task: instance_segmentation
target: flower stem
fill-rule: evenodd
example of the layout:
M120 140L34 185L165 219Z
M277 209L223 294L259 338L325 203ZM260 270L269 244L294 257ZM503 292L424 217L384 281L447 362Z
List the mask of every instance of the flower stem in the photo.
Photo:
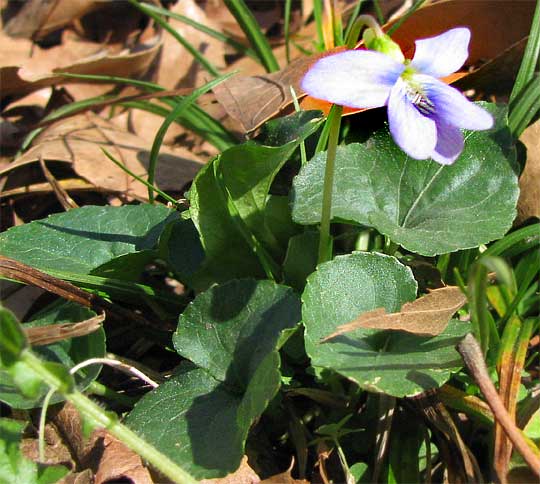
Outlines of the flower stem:
M45 383L62 394L69 402L73 404L82 415L97 426L105 428L109 433L121 441L172 481L181 484L196 484L197 481L175 463L120 422L116 414L103 410L100 406L78 391L65 391L66 383L61 376L44 365L42 361L29 350L25 350L20 356L20 360L27 364Z
M339 138L342 110L341 106L333 105L326 122L329 123L329 135L324 180L322 210L321 214L320 235L318 261L319 264L331 259L332 251L332 246L330 232L330 226L332 202L333 187L335 164L336 151Z
M363 27L371 28L376 36L384 36L384 32L382 30L380 26L374 18L370 15L360 15L356 20L350 30L347 36L346 40L346 44L347 48L352 49L355 47L358 41L359 35Z

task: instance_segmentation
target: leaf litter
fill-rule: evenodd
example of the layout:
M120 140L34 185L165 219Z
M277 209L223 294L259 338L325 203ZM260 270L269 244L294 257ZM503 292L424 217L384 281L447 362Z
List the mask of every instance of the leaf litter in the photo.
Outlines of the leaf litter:
M419 335L437 336L443 332L453 314L463 306L467 299L459 287L455 286L448 286L434 290L412 302L405 303L399 312L389 313L383 308L379 308L365 312L349 323L339 326L335 332L322 339L321 344L341 335L362 328L385 330L404 331Z
M151 79L171 88L199 85L208 80L205 72L185 55L168 33L157 32L150 24L144 32L116 32L123 42L92 38L89 32L107 17L112 2L58 0L50 3L29 0L5 28L10 34L25 37L16 39L3 35L2 90L2 98L9 108L33 108L39 119L60 82L64 85L72 99L82 99L111 91L112 85L92 85L62 76L61 72L92 73ZM41 195L53 191L67 202L70 192L84 201L90 192L107 194L109 203L118 195L117 203L146 199L147 190L105 159L98 147L104 145L136 173L145 176L150 143L163 119L139 110L107 111L95 108L99 112L80 114L48 126L33 143L29 150L10 163L0 165L2 179L2 201L11 207L14 197L24 195L34 205L40 205ZM483 93L500 95L512 81L521 58L532 16L533 2L515 2L509 7L493 1L479 2L453 0L434 3L420 10L395 33L411 49L413 38L429 36L434 30L486 20L472 36L478 39L473 48L469 70L461 73L458 86L476 96ZM252 59L243 58L231 64L232 53L227 47L171 19L172 24L215 64L226 70L244 66L244 73L215 90L219 104L207 100L204 108L241 135L256 129L267 120L291 110L292 99L289 84L295 85L317 55L307 61L299 49L292 45L293 57L303 57L277 74L265 75ZM63 428L63 437L50 437L47 443L64 440L65 449L49 460L67 464L71 455L72 478L80 482L106 482L110 480L128 479L136 483L158 482L137 456L105 432L95 433L86 444L74 409L61 425L56 416L50 421ZM357 328L385 329L429 336L440 334L452 316L466 301L458 288L451 286L437 289L404 306L397 313L387 313L380 308L364 313L321 341L325 341ZM186 129L175 124L167 134L158 165L158 186L175 193L188 185L213 150ZM218 1L186 1L170 3L169 8L218 30L230 32L238 40L246 42L245 37L228 11ZM538 215L537 173L534 169L535 133L521 137L531 156L521 177L520 223ZM282 66L286 64L282 35L282 2L268 2L268 6L254 8L254 14L266 33ZM302 12L293 1L293 43L309 48L315 36L312 2L304 0ZM261 482L260 478L244 459L238 472L210 482ZM29 122L22 129L16 115L1 123L16 147ZM50 47L31 43L28 38L49 40L51 31L65 26L58 45ZM380 2L387 18L390 10L405 11L407 1ZM308 482L293 478L290 469L263 482ZM49 326L48 330L60 337L78 328ZM303 108L329 108L305 96L302 103ZM25 443L37 460L36 441L33 437ZM334 4L350 9L352 2L345 1ZM461 476L456 462L456 469L449 469L453 477ZM86 331L98 324L89 319ZM47 445L46 454L50 456L51 445ZM494 27L501 35L492 35Z

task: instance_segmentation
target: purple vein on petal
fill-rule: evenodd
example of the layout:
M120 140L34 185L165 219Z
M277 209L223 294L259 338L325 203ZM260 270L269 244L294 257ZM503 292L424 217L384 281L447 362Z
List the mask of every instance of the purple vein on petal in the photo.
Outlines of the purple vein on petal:
M436 125L433 120L421 114L412 103L407 94L407 86L403 80L398 79L391 92L388 105L388 114L390 129L393 138L400 148L411 157L417 159L424 159L429 157L435 148L436 142Z

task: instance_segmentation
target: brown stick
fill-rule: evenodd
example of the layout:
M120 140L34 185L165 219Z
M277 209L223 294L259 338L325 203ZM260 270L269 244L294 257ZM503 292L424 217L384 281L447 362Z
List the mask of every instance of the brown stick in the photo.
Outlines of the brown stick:
M83 290L72 284L45 273L25 264L7 257L0 255L0 275L12 279L40 288L57 295L63 298L94 310L99 313L105 311L111 316L117 319L124 320L130 320L141 326L150 327L155 330L154 325L143 317L132 311L128 310L109 302L102 298L96 295Z
M500 424L516 449L522 456L533 472L540 477L540 458L529 446L507 411L498 393L489 376L480 346L472 334L468 333L457 346L457 350L462 357L467 367L476 381L486 400L492 411L495 418ZM507 476L498 476L505 482Z

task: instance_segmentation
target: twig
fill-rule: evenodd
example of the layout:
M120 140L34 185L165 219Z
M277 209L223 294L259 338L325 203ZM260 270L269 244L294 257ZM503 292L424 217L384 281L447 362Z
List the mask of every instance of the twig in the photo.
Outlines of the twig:
M540 477L540 459L529 446L520 431L512 420L489 376L481 348L473 335L468 333L457 346L457 350L462 357L467 367L476 381L493 413L495 419L499 422L514 446L534 473ZM500 479L505 479L506 476L499 476Z

